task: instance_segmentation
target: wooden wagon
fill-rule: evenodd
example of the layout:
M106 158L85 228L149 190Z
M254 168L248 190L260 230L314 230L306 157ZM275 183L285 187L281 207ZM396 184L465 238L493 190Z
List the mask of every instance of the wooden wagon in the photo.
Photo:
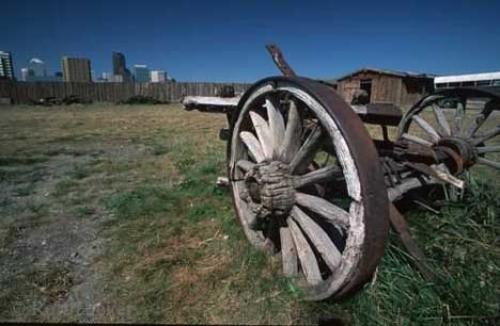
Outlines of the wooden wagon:
M267 46L283 76L266 78L255 83L241 97L226 91L219 97L186 97L183 102L186 109L228 114L229 128L221 130L221 138L227 140L227 180L231 190L235 211L247 238L255 247L281 256L284 276L295 278L309 300L320 300L330 297L339 298L357 290L371 278L382 256L390 224L395 229L424 276L433 277L426 267L423 254L410 235L406 222L393 203L415 189L442 184L462 190L467 184L460 176L477 162L499 170L500 164L488 158L489 153L500 152L500 145L489 145L500 133L500 126L484 128L489 117L500 108L500 92L491 89L461 88L438 91L423 98L404 114L392 105L348 105L328 83L297 76L289 66L276 46ZM371 139L364 123L380 125L381 139ZM482 102L481 107L469 116L467 103L471 99ZM457 102L456 108L445 110L439 105L450 98ZM396 141L389 140L388 130L390 126L397 127ZM466 124L466 116L473 117Z

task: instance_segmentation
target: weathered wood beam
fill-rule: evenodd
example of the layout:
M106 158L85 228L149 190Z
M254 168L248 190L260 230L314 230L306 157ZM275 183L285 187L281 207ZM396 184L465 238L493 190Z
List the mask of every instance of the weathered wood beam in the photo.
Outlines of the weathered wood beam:
M283 117L281 113L269 99L266 99L264 106L267 110L268 120L270 132L272 136L273 142L272 147L273 145L273 154L274 152L273 158L277 158L278 153L278 149L280 146L283 140L285 132L285 126Z
M436 120L444 133L447 137L451 135L451 129L446 117L443 111L439 106L434 103L432 106L433 110Z
M416 122L416 124L420 127L432 138L435 143L439 141L440 137L436 130L426 121L421 117L417 115L415 115L411 118Z
M259 141L265 157L266 159L270 159L273 157L274 149L274 136L272 135L268 124L262 116L255 112L250 111L250 116Z
M302 145L297 153L292 160L290 164L290 169L291 173L305 169L314 158L314 154L321 142L322 130L320 125L316 125L310 133L305 141Z
M314 196L299 192L296 192L295 196L297 204L309 210L318 214L324 218L331 223L340 227L347 228L349 225L350 214L341 208L320 197Z
M390 211L389 217L391 226L398 234L403 244L413 259L417 267L426 280L432 280L435 276L431 269L427 265L427 260L423 252L418 245L411 235L408 225L406 221L402 215L392 203L390 203Z
M318 285L322 280L322 279L317 260L313 251L298 225L296 223L292 218L288 218L287 222L291 231L293 241L297 250L297 254L300 262L300 265L307 282L312 285Z
M281 252L282 260L283 274L288 277L296 276L298 274L298 270L297 251L293 242L292 236L289 227L281 227L280 230Z
M338 249L334 244L326 232L306 214L295 205L291 213L293 219L297 222L313 244L331 271L337 269L341 262L342 255Z
M260 143L256 137L250 132L246 131L242 131L241 133L240 131L240 137L246 146L250 155L255 161L259 163L265 160L265 156Z
M292 182L295 188L300 188L312 184L326 181L338 175L342 172L340 168L336 166L331 165L316 170L300 176L293 176Z
M401 139L402 138L408 141L418 144L428 147L432 147L433 145L433 143L429 141L423 139L417 136L411 135L407 133L405 133L401 135Z
M477 157L477 162L481 164L482 164L498 169L500 169L500 163L498 162L497 162L483 158L479 157L478 159Z
M300 139L302 131L302 127L298 110L295 101L290 100L287 123L285 131L284 139L278 151L282 161L288 163L290 162L300 148Z

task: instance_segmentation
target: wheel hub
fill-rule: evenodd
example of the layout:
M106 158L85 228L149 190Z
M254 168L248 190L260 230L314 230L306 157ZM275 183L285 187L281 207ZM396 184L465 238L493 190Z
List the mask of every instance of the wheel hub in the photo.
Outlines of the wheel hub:
M437 150L441 149L444 153L454 161L455 167L459 167L456 172L460 173L464 167L465 168L469 167L475 163L476 157L476 153L474 149L474 145L472 144L466 139L458 137L449 137L441 139L437 145ZM455 153L450 153L450 150Z
M276 216L284 216L288 214L295 203L295 191L292 185L288 164L278 161L273 161L269 163L258 164L246 174L245 178L250 190L250 195L255 202L258 202L267 213Z

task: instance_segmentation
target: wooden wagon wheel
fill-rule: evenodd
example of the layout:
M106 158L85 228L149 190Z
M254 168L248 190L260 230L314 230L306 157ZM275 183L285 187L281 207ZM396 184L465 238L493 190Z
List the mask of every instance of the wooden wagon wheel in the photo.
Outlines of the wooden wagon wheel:
M370 278L382 255L388 230L388 200L382 172L374 146L361 121L346 103L330 87L308 79L293 77L273 77L256 83L242 98L233 118L231 139L228 143L228 166L234 204L238 218L249 241L258 248L281 255L284 275L294 278L309 300L321 300L332 296L339 297L356 290Z
M424 98L408 111L400 125L398 133L399 140L403 140L444 152L449 155L450 159L448 166L452 174L459 175L476 163L485 165L500 170L500 138L500 125L494 123L493 115L495 110L500 110L500 95L489 91L463 88L465 89L453 89L441 91ZM466 106L469 99L474 99L479 107L483 104L481 108L474 109ZM452 102L456 108L445 109L439 105Z

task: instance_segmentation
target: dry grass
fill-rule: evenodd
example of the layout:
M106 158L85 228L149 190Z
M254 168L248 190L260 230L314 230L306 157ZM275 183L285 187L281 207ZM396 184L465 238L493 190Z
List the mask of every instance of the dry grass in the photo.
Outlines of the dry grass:
M0 320L105 322L275 324L315 323L321 318L337 317L354 324L441 324L455 321L470 324L488 322L483 317L498 314L499 253L497 243L499 202L491 188L484 186L480 174L464 203L447 204L438 215L418 210L413 211L412 229L443 278L433 283L425 282L414 269L396 238L392 237L375 281L356 296L339 303L328 302L312 303L304 302L294 284L280 277L279 257L268 257L250 247L236 221L228 193L214 186L215 177L225 174L225 144L218 140L218 129L226 125L225 116L182 111L179 106L132 106L93 105L49 108L27 107L0 108L0 184L0 244L0 263L5 269L1 273ZM24 284L26 279L34 279L35 284L45 284L46 293ZM34 271L43 277L33 278Z

